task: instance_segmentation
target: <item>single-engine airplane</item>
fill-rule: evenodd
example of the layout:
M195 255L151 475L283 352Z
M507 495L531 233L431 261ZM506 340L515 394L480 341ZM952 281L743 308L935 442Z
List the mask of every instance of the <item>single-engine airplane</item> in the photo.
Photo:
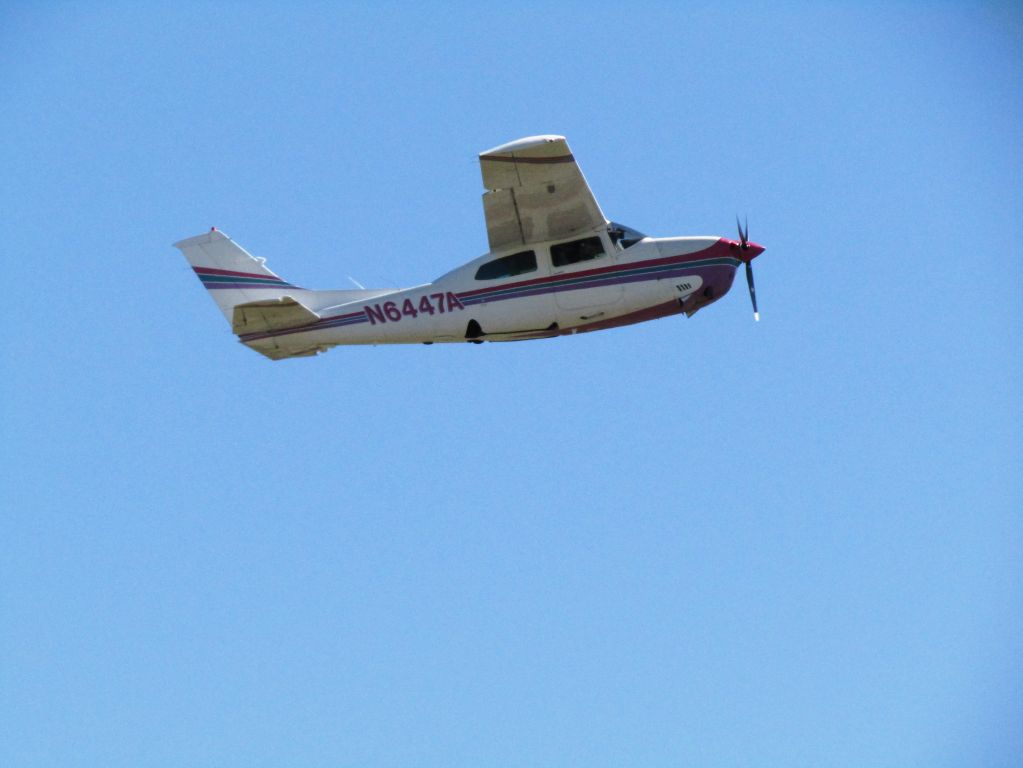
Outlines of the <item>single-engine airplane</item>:
M751 263L765 248L748 240L748 228L738 224L739 240L716 237L654 238L605 219L563 136L547 135L519 139L479 154L484 187L483 202L490 252L451 271L431 283L403 289L308 290L286 282L217 229L176 243L243 343L271 359L312 356L338 345L529 340L606 329L682 313L690 316L729 292L738 264L744 264L755 318L758 319Z

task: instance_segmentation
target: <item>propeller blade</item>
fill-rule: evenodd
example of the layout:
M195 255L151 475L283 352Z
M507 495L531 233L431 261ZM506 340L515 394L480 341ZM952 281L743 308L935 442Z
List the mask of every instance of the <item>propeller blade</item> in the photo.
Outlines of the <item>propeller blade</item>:
M736 215L736 221L741 247L745 248L748 242L748 222L747 225L747 230L745 233L739 219L738 215Z
M757 308L757 304L751 262L747 261L745 264L746 270L746 276L753 308L755 321L759 321L759 314Z

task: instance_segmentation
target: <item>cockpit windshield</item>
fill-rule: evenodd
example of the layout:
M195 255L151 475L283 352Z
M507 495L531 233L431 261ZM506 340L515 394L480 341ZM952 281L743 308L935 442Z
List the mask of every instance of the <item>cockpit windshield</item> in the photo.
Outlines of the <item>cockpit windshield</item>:
M615 222L611 222L608 227L608 233L613 243L620 244L623 249L627 249L648 236L636 230L621 224Z

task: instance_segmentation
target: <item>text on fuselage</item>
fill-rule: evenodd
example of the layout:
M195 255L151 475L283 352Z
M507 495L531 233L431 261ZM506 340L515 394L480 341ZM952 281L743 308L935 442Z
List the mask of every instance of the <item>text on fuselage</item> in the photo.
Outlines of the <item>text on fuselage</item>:
M432 316L435 312L442 314L456 310L463 310L464 306L453 292L424 295L419 299L418 304L414 303L412 298L407 298L399 305L394 300L365 306L364 311L371 324L391 322L398 322L407 317L416 318L421 312Z

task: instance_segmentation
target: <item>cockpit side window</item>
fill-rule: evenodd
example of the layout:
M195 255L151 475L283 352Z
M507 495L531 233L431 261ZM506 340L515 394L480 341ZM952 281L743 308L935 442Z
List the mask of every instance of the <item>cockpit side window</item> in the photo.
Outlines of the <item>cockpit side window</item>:
M615 244L620 244L623 249L627 249L648 236L636 230L621 224L615 222L611 222L608 228L609 235Z
M550 249L553 267L559 267L597 258L605 254L603 246L599 237L589 237L577 240L552 245Z
M498 258L485 263L479 267L475 276L475 280L490 280L519 275L535 271L537 267L536 252L529 250Z

